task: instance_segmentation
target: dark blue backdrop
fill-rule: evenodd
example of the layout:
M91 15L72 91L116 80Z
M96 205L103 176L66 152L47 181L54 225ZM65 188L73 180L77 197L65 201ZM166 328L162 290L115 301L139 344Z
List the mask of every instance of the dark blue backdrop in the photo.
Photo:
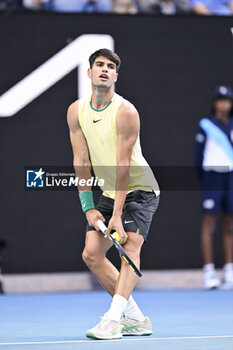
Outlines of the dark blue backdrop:
M215 85L221 83L232 85L233 54L232 37L230 30L232 18L218 18L178 17L168 18L147 16L57 15L20 14L16 15L0 15L0 95L66 45L68 41L86 33L106 33L112 35L115 41L115 48L122 60L122 65L116 91L134 103L141 114L141 140L145 156L151 165L164 165L175 166L192 164L194 136L198 121L202 117L208 115L211 95ZM24 188L24 166L29 165L72 165L72 155L66 120L66 110L69 104L76 99L77 83L77 72L73 71L13 117L9 118L0 118L1 165L0 180L0 236L7 241L7 248L3 255L3 272L8 273L31 272L73 271L86 269L81 257L84 241L85 219L80 210L78 194L74 192L26 192ZM142 269L173 268L199 268L202 264L199 243L200 214L199 209L199 193L195 191L164 191L161 196L161 203L152 225L148 242L144 245L142 255ZM218 233L215 239L215 250L217 266L223 263L221 237ZM114 251L110 253L114 261L119 261Z

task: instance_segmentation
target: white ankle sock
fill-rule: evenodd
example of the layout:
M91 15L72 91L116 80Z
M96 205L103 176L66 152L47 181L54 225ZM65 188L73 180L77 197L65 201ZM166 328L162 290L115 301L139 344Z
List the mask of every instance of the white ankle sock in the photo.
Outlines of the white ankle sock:
M208 264L207 264L203 266L203 271L208 273L208 272L216 270L215 269L215 265L212 263Z
M117 294L113 296L113 297L111 305L109 309L105 315L111 320L113 320L119 322L124 312L128 301L122 296Z
M125 315L128 316L128 317L138 321L143 321L145 317L144 316L132 296L130 296L130 297L127 304L125 311Z
M223 277L225 281L232 281L233 279L233 263L228 263L224 265L223 270Z
M225 264L223 268L224 272L231 271L233 270L233 263L228 263L226 264Z

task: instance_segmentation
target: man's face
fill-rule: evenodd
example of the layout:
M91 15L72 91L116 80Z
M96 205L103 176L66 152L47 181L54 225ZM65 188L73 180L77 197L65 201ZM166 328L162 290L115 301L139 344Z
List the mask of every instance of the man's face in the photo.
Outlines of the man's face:
M214 107L216 112L224 113L225 114L229 114L230 111L232 107L232 101L228 98L221 98L217 99L214 103Z
M118 75L116 72L116 64L108 59L108 58L101 56L100 56L96 58L92 67L88 69L88 76L91 80L94 87L98 87L103 89L107 89L111 87L117 80Z

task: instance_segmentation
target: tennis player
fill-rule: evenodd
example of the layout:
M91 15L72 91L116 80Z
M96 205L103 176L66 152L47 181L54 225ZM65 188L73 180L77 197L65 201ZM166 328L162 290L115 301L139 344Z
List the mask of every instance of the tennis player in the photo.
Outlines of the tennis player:
M143 243L147 236L153 215L158 207L159 199L159 188L151 170L142 154L139 139L140 122L138 112L132 104L114 92L114 85L117 81L120 64L120 58L113 52L107 49L100 49L92 54L89 59L90 66L88 73L92 86L92 94L73 103L68 110L68 122L74 159L73 163L77 177L87 180L91 177L91 165L98 179L104 179L104 184L101 188L103 192L99 202L95 208L92 190L89 186L78 186L82 209L86 216L87 223L85 247L83 253L83 260L105 289L113 297L110 308L101 319L99 324L86 332L86 336L95 339L109 339L120 338L124 335L150 335L152 331L152 326L149 318L144 316L131 295L137 281L137 276L122 258L120 272L115 267L106 257L106 254L113 244L100 233L97 223L98 218L108 226L107 236L113 230L118 232L121 241L126 252L139 269L140 263L140 253Z

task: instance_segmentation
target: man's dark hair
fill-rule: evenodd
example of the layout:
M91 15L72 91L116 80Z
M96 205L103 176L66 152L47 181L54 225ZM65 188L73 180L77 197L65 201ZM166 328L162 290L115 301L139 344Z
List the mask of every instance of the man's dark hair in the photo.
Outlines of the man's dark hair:
M94 63L96 59L97 58L101 56L108 58L111 61L116 64L116 71L118 72L120 67L121 61L118 55L112 51L108 49L104 48L105 49L100 49L94 52L89 58L90 68L92 68Z
M215 101L220 100L226 99L231 101L233 103L233 93L232 89L229 86L221 85L215 88L212 98L211 105L211 114L215 114L215 110L214 103ZM233 117L233 104L228 116Z

